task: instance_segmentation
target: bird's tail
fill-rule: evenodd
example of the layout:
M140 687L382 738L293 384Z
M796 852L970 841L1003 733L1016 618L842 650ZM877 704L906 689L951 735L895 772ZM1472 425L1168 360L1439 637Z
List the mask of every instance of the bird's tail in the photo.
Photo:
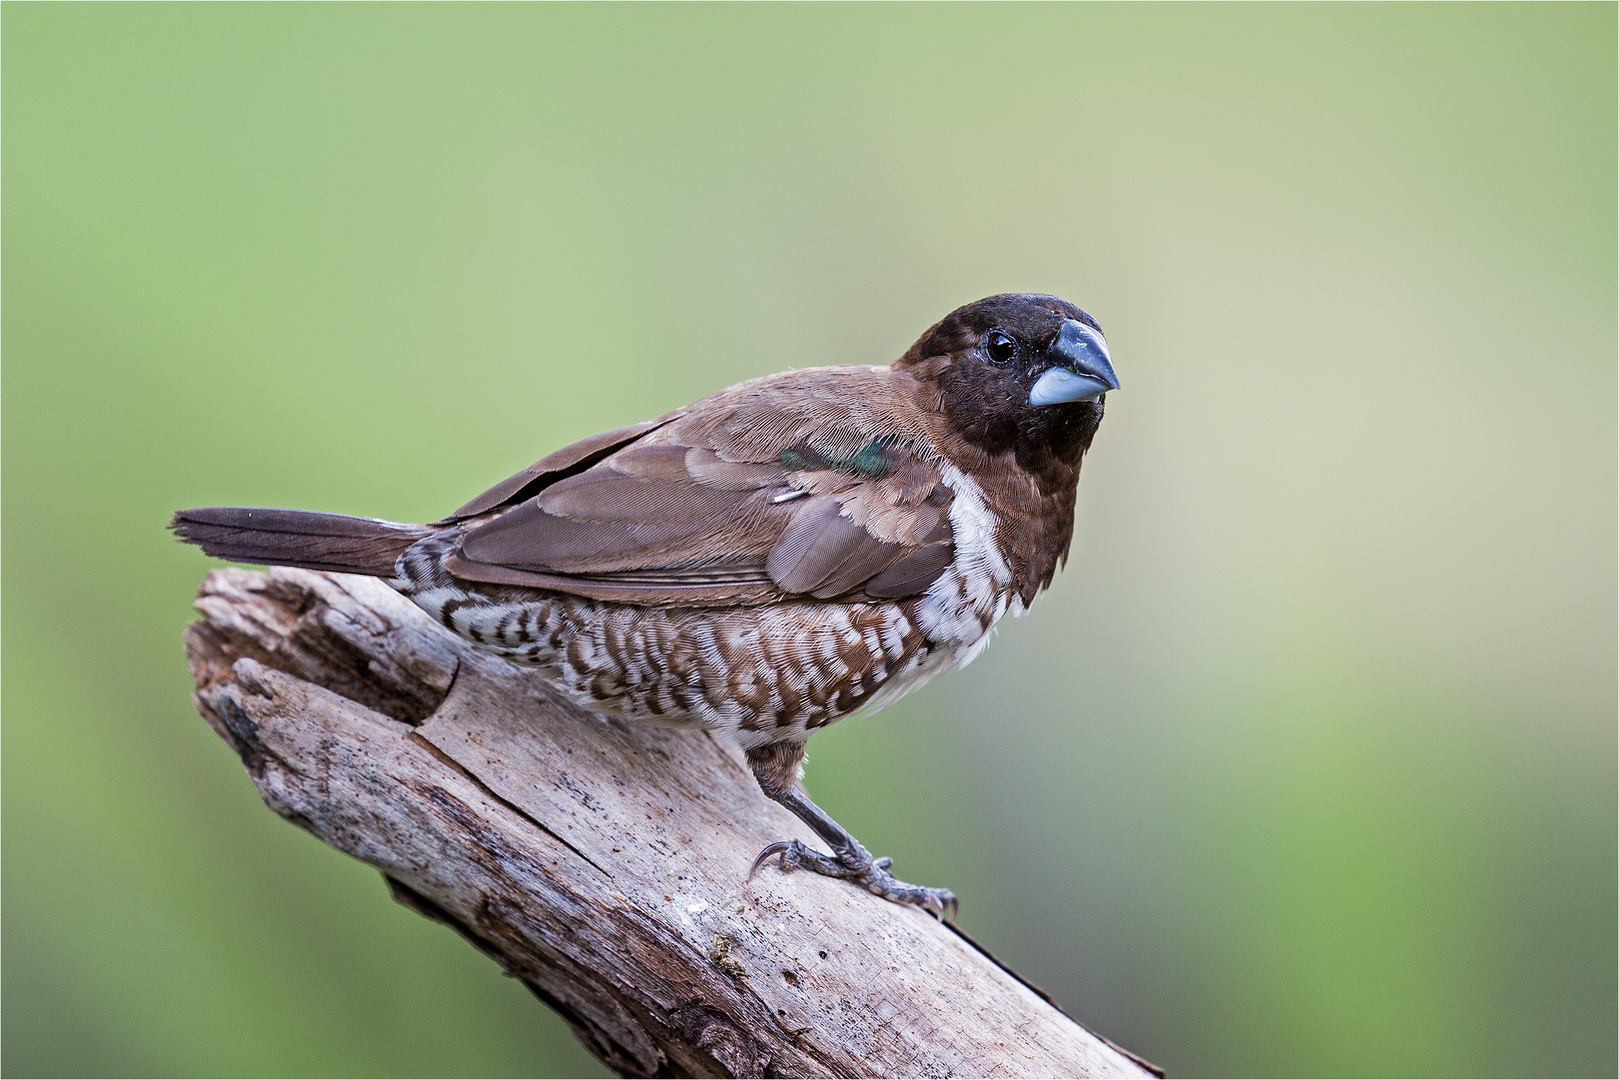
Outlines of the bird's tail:
M433 531L423 526L313 511L238 507L208 507L178 511L169 526L179 540L199 546L209 555L233 561L386 577L394 576L397 557Z

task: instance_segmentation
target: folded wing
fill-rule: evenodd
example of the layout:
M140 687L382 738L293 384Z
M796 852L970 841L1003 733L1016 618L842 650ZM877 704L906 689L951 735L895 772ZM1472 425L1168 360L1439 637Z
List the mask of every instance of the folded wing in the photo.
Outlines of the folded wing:
M948 508L954 494L942 482L937 458L924 433L907 423L896 381L910 378L884 369L834 368L797 372L732 388L660 421L595 437L558 452L472 502L454 520L512 506L498 516L472 524L446 568L468 581L535 586L603 600L673 606L713 606L766 603L790 597L888 599L923 593L954 559Z

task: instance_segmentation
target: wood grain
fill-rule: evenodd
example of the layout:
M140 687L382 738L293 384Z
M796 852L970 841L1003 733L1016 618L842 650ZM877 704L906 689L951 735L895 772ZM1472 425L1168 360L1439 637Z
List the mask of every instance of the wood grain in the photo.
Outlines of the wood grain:
M815 839L793 816L762 796L737 753L699 732L653 728L592 714L560 699L541 677L482 652L446 632L376 579L286 569L222 569L206 576L185 641L199 712L239 754L268 806L326 842L381 869L398 900L454 927L559 1012L591 1051L618 1073L640 1076L1142 1076L1151 1069L1074 1021L962 936L919 910L886 902L840 881L765 867L749 882L744 876L754 854L773 839Z

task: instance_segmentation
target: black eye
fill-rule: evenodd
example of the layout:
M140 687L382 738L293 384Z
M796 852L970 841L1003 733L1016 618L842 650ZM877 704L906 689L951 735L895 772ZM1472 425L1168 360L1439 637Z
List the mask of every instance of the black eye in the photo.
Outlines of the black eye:
M999 364L1005 364L1012 359L1016 351L1016 343L1010 336L998 330L993 330L986 336L985 343L987 353L992 362Z

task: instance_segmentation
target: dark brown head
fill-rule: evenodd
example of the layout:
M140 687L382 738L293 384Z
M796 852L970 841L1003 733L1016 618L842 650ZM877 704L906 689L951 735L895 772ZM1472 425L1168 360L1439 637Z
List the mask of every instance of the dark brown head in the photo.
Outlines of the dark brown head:
M949 417L954 433L991 455L1014 449L1020 462L1037 469L1053 457L1075 462L1088 446L1102 418L1105 392L1119 386L1100 327L1088 313L1060 297L1037 294L1000 294L961 307L927 331L894 366L937 386L939 408Z

